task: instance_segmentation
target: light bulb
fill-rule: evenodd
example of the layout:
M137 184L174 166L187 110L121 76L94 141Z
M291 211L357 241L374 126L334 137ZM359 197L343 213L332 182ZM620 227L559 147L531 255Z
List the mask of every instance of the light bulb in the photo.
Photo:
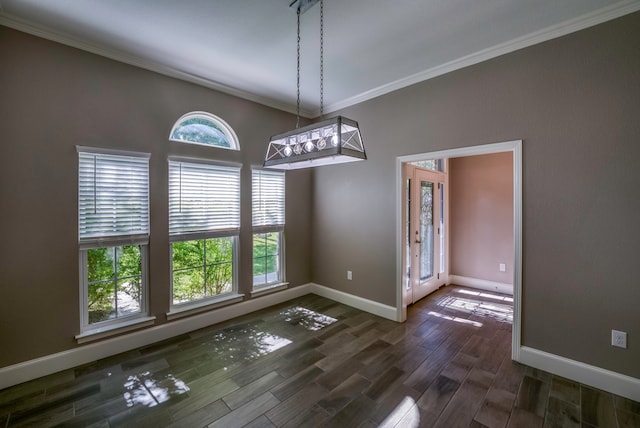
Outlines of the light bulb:
M286 145L284 149L284 153L286 157L287 157L291 156L292 152L293 152L290 145Z
M323 138L322 138L318 141L317 146L320 151L326 147L326 140Z
M305 151L309 152L313 151L314 147L314 145L312 141L307 141L304 145L304 147Z
M299 144L295 144L293 150L296 155L300 155L302 152L302 146Z
M338 142L338 139L336 135L332 135L331 140L331 142L334 147L337 146Z

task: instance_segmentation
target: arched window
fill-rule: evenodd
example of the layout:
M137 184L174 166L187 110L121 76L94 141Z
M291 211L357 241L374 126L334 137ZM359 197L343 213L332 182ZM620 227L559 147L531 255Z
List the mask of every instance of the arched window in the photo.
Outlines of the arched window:
M238 139L232 128L223 120L218 117L206 112L197 111L188 113L179 118L172 128L169 138L172 141L190 143L211 146L235 150L240 150Z

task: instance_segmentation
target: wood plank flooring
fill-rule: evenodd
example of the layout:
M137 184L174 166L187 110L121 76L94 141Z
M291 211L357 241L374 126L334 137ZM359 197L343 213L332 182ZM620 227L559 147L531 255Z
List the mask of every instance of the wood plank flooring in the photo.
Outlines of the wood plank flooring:
M640 404L620 397L510 361L512 306L510 297L449 285L409 308L407 323L399 324L314 295L310 295L211 327L0 391L0 427L118 427L122 426L153 427L497 427L640 427Z

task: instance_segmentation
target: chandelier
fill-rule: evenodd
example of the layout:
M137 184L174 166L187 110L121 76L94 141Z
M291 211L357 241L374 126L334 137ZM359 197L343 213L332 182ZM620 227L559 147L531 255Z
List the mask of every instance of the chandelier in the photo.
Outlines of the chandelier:
M265 157L264 166L273 169L288 170L365 160L366 154L357 122L339 115L329 119L323 119L323 109L324 69L323 65L324 47L324 9L324 0L296 0L289 6L296 8L297 18L297 96L296 129L276 135L271 137ZM317 3L320 1L320 121L304 127L299 128L300 108L300 15Z

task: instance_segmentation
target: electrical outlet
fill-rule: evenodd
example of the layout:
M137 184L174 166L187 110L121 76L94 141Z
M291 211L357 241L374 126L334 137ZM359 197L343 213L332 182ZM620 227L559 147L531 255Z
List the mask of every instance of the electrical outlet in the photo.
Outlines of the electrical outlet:
M352 272L353 271L349 270L347 272L347 280L352 280Z
M502 272L506 272L506 264L502 263L500 263L499 266L499 271Z
M626 349L627 347L627 333L622 331L612 330L611 341L612 339L612 346L618 347Z

